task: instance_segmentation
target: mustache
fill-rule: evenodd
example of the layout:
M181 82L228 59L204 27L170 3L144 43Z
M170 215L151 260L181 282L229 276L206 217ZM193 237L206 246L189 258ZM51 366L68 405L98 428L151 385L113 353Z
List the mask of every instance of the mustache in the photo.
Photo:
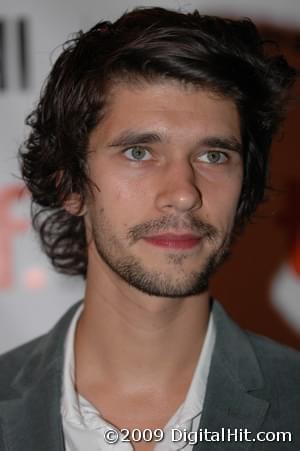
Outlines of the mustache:
M181 218L173 216L165 216L158 219L151 220L142 224L137 225L129 229L127 237L131 244L133 244L141 238L143 237L152 235L172 229L172 231L177 231L189 233L193 232L209 239L213 241L218 237L219 233L215 227L210 224L192 216Z

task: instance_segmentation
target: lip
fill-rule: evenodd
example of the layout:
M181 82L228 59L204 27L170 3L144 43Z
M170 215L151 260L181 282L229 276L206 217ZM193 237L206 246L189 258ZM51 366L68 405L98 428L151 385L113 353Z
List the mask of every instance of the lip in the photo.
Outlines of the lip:
M192 248L198 245L202 237L196 235L190 234L184 234L180 235L172 234L162 234L160 235L152 236L143 238L145 241L153 245L170 249L187 249Z

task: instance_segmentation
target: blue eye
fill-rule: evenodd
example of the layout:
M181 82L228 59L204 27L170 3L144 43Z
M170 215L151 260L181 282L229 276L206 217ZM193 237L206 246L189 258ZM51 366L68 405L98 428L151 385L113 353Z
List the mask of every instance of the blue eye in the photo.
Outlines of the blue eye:
M149 160L151 157L148 150L142 147L138 146L134 146L129 148L122 152L126 155L126 157L129 159L135 161L142 161Z
M200 160L206 163L213 164L220 164L225 162L228 160L228 156L223 152L219 151L208 151L199 158Z

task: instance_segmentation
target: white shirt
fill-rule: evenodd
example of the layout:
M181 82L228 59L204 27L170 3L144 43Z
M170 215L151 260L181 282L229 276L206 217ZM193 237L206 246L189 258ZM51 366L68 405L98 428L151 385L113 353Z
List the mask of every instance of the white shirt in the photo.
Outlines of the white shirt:
M74 339L77 323L84 306L81 303L70 324L65 341L65 351L62 389L61 410L66 451L99 451L103 450L118 451L132 451L133 447L130 442L120 440L114 444L105 443L104 434L109 429L118 430L104 419L99 411L83 397L75 391L74 378ZM163 429L164 436L163 441L155 442L154 451L179 450L190 451L194 446L182 440L172 442L172 429L177 429L196 432L199 428L200 421L206 390L207 381L216 333L212 313L209 320L208 327L203 345L186 398ZM176 435L176 440L181 436Z

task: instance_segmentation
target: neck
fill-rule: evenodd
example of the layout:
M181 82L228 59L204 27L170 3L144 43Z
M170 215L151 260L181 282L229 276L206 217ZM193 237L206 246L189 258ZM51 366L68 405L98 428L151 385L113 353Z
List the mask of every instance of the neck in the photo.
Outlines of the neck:
M177 376L191 380L203 343L209 318L209 297L208 292L185 298L166 298L150 296L135 289L113 275L108 267L100 274L93 274L93 270L89 269L87 279L84 310L78 324L75 343L76 379L80 387L110 384L117 384L120 390L134 391L155 385L156 389L173 386Z

